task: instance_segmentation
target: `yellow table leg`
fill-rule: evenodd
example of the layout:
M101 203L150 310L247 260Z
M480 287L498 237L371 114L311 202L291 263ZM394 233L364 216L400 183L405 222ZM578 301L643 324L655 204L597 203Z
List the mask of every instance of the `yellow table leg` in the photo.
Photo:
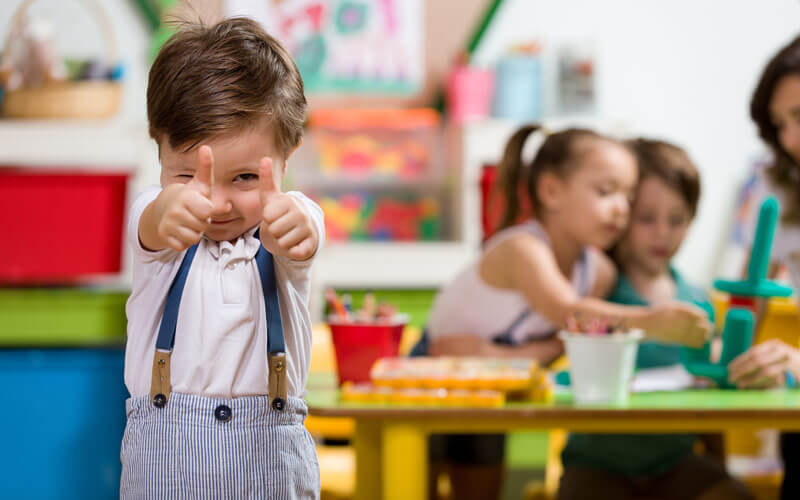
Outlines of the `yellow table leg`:
M399 422L385 422L383 429L383 500L407 500L412 499L425 500L427 496L428 454L428 438L426 432L416 426Z
M381 465L382 451L380 425L378 421L372 420L357 420L354 429L353 442L356 459L356 471L355 500L374 500L379 498L381 490Z

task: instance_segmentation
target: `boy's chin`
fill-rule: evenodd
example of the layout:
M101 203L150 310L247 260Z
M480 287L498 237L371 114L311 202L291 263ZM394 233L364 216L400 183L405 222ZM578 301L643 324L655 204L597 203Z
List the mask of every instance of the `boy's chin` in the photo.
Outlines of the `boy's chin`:
M234 230L209 230L204 233L206 237L210 240L217 242L228 241L234 241L244 234L247 231L241 230L242 231Z

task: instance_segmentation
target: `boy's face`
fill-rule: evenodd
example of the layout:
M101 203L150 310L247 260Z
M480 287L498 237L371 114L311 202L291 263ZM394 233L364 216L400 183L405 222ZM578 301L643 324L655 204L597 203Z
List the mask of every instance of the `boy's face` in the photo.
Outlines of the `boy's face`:
M214 206L209 230L204 233L210 239L217 241L232 241L261 222L263 209L259 189L259 163L262 158L269 157L273 162L273 172L276 187L280 185L287 164L276 146L272 129L267 123L214 137L197 144L188 151L180 147L172 150L166 137L160 141L161 179L162 188L175 183L186 184L192 179L197 168L198 150L201 145L209 145L213 154L213 185L210 198Z
M625 265L635 265L652 274L660 273L667 269L671 260L680 248L692 220L692 214L690 208L682 196L675 190L656 177L648 176L640 182L632 211L631 223L626 234L618 246Z

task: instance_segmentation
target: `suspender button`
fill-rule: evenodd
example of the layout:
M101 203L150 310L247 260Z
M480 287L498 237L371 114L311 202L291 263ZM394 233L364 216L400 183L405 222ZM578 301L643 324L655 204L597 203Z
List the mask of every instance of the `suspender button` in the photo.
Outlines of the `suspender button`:
M285 407L285 401L281 398L277 397L272 400L272 408L276 411L283 411Z
M160 393L155 395L152 402L155 407L160 409L164 407L166 403L167 400L164 394Z
M225 405L220 405L214 410L214 415L216 419L222 422L228 422L232 417L232 412L231 408Z

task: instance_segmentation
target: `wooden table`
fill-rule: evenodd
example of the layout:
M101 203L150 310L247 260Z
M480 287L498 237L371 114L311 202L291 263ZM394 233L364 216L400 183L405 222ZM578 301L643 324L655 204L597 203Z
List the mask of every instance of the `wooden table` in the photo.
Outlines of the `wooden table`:
M774 428L786 431L800 431L800 390L741 391L737 390L702 390L633 394L625 407L601 406L584 407L575 405L569 394L559 394L552 403L508 403L500 408L466 408L402 406L395 405L341 402L338 389L310 382L307 397L311 415L319 417L347 417L355 420L354 446L356 454L356 499L425 499L427 494L428 435L432 433L500 433L514 430L559 429L587 432L705 432L736 428Z

